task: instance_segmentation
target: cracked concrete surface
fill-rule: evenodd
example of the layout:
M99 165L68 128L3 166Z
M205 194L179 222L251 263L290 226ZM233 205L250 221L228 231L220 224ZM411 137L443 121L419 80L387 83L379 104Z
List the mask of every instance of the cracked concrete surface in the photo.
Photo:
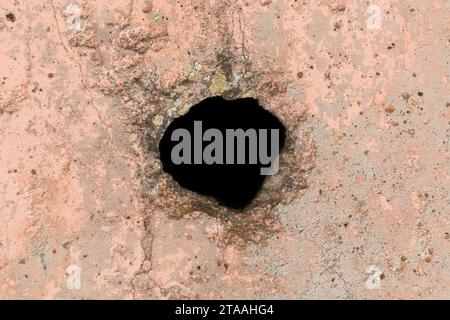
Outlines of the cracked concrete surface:
M5 0L0 6L0 135L0 298L77 299L117 299L358 298L450 298L449 142L450 114L450 2L446 0L419 1L293 0L219 0L199 1L152 0L107 1L55 0L37 1ZM182 189L160 170L156 144L171 119L186 112L190 106L210 95L222 95L227 98L254 96L285 123L288 129L288 149L283 155L279 174L269 178L261 194L244 213L235 213L218 206L214 201Z

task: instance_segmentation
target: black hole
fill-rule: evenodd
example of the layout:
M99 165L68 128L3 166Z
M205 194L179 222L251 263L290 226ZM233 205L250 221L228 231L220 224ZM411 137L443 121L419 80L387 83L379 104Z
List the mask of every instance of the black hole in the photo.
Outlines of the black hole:
M232 209L242 209L249 205L258 193L268 173L262 174L262 168L268 168L272 163L276 169L276 159L285 142L285 128L278 118L258 104L258 100L250 98L245 98L233 100L226 100L221 97L210 97L193 106L188 113L173 120L166 130L159 144L160 156L164 171L168 173L183 187L203 195L214 197L221 204ZM271 143L272 138L278 143ZM261 153L267 156L261 158ZM212 131L207 129L218 129ZM242 151L245 150L245 157Z

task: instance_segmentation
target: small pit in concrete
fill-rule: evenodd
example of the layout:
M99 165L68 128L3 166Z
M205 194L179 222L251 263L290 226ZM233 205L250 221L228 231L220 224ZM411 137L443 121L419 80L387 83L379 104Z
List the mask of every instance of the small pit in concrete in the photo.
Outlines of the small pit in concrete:
M166 129L159 143L160 159L164 171L172 176L175 181L182 187L203 195L213 197L223 206L234 209L245 209L258 194L265 180L268 175L276 174L278 167L278 156L285 143L286 129L278 118L260 105L256 99L246 98L227 100L221 97L210 97L191 107L187 113L173 120Z

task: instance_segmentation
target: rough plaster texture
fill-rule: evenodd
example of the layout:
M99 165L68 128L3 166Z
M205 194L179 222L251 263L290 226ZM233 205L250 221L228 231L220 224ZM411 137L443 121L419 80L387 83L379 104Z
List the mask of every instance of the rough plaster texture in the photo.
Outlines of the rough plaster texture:
M41 1L3 0L0 5L0 298L36 298L40 299L105 298L135 299L220 298L450 298L449 126L450 122L450 0L367 1L345 0L213 0L95 1L49 0ZM243 213L231 212L217 206L213 201L181 189L160 171L156 149L157 142L169 121L198 101L212 95L256 97L283 120L289 131L289 147L284 154L280 174L270 178L259 198Z

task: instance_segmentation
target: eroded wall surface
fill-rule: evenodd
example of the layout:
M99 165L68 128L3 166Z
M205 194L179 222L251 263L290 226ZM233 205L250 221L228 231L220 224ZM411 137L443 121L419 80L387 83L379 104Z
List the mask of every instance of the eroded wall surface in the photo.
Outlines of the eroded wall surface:
M0 12L0 298L76 299L279 298L301 299L322 298L450 298L449 141L450 109L450 0L369 1L343 0L210 0L96 1L48 0L42 1L2 0ZM168 123L198 101L216 94L228 98L255 97L284 122L288 130L288 146L282 156L280 174L269 178L256 202L243 213L230 212L208 199L181 189L161 171L156 144Z

